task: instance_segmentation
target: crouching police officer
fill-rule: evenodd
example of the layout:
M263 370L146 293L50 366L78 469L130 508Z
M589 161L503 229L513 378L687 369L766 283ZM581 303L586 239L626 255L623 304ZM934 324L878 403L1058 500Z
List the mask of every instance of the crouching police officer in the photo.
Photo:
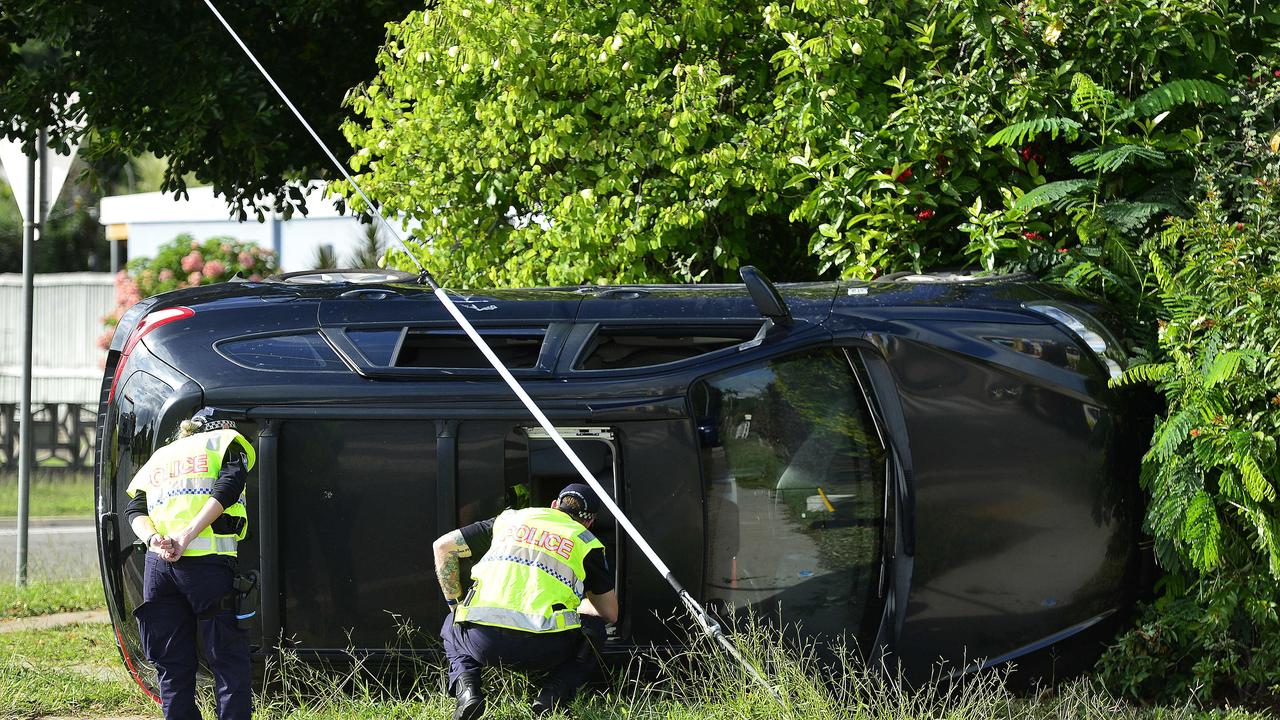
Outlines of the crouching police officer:
M451 611L440 630L449 667L449 687L458 699L454 720L474 720L484 713L481 668L499 665L548 675L531 709L540 717L571 699L594 668L597 649L605 638L605 623L617 621L618 604L603 545L589 530L599 506L597 495L586 484L570 484L548 508L509 509L497 517L469 525L439 538L433 545L438 581ZM462 600L458 559L475 554L482 556L470 572L474 585Z
M244 539L248 527L245 500L246 474L255 463L254 449L229 420L212 421L212 409L204 409L180 425L178 439L159 449L135 475L125 493L132 499L124 511L133 530L148 545L143 582L143 602L135 610L145 657L156 666L165 719L172 720L200 719L195 700L198 629L215 682L218 719L223 720L249 720L252 712L251 665L247 641L235 618L233 595L238 540Z

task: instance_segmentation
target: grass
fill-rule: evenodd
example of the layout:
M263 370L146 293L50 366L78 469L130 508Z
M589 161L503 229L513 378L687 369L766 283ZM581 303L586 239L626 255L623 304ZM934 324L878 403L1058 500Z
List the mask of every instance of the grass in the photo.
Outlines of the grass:
M811 655L790 650L768 639L747 637L742 648L760 663L783 697L780 706L720 653L700 644L680 657L656 660L661 672L638 680L635 672L622 670L608 687L587 693L573 704L573 716L582 720L787 718L791 720L1059 720L1265 720L1268 716L1235 709L1203 709L1193 706L1137 707L1109 696L1089 681L1075 681L1028 699L1006 691L1000 676L988 674L908 689L850 659L821 667ZM118 657L108 625L81 626L0 635L0 718L26 718L54 714L89 718L110 714L157 715L157 708L131 683ZM374 678L354 659L354 669L337 675L320 671L288 656L269 670L275 681L271 694L256 698L256 718L320 719L449 718L454 702L443 692L440 665L406 658L413 670L400 685ZM528 703L535 689L524 677L511 673L489 672L485 680L489 701L485 719L508 720L529 718ZM206 691L200 702L206 717L214 717L212 702Z
M0 633L0 718L30 718L54 715L88 718L124 714L157 715L156 706L133 684L120 660L110 626L105 624L70 626L56 629Z
M103 586L98 578L67 580L29 583L26 587L18 588L10 582L0 583L0 619L20 618L55 613L99 609L105 607Z
M72 516L90 516L94 514L95 503L92 477L88 475L79 475L64 479L38 475L33 476L30 491L30 517ZM16 474L6 473L0 476L0 517L16 517L18 508L18 484Z

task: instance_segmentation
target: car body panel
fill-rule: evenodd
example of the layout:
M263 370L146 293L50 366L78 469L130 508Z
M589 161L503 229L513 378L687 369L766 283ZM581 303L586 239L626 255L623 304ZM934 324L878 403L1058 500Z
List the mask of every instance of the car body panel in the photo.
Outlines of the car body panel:
M882 501L883 509L856 542L874 542L875 568L859 566L858 628L851 629L867 652L898 658L916 676L941 658L953 664L1022 655L1126 606L1135 580L1137 456L1120 431L1137 410L1107 386L1106 368L1070 330L1023 306L1048 299L1088 306L1087 300L1022 283L822 283L779 286L795 320L787 325L764 321L743 286L640 286L488 291L454 297L482 334L527 333L542 345L515 374L556 425L584 429L572 442L597 463L620 505L685 586L704 598L768 597L788 622L786 592L812 607L814 593L841 587L829 542L851 534L824 520L863 492L859 513ZM429 543L437 534L498 513L516 490L538 501L573 477L490 367L398 366L404 350L351 339L361 332L419 333L428 351L437 333L457 332L437 298L415 284L265 283L214 285L151 298L125 316L112 342L104 384L98 474L101 551L111 613L127 653L137 665L135 607L142 559L122 518L127 479L184 416L205 404L239 420L260 454L248 488L254 531L241 549L241 565L261 574L261 611L248 627L258 663L283 642L305 655L334 656L350 646L378 655L404 622L432 633L443 617L430 560ZM773 455L783 475L744 480L752 418L697 406L710 379L724 378L719 403L737 403L734 377L757 377L754 403L776 404L797 382L782 370L815 356L835 370L842 400L862 408L859 435L868 452L861 490L832 499L810 489L788 495L785 483L822 442L801 438ZM679 601L617 527L607 529L624 611L609 648L678 644ZM722 332L734 339L657 364L584 370L594 339L613 327L659 339ZM755 547L770 536L809 569L769 590L740 571L742 565L786 565ZM293 367L288 357L238 356L232 351L283 335L308 337L280 347L325 353L312 369ZM148 331L120 368L121 354L142 315L178 305L194 314ZM812 412L802 423L821 429L820 383L802 390L788 412ZM408 553L380 554L379 531ZM741 461L727 474L715 463L736 453ZM108 403L106 387L121 383Z

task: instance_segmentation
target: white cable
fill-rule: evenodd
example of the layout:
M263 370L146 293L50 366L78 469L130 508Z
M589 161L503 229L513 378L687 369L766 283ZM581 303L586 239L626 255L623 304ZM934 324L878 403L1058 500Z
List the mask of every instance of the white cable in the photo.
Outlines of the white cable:
M374 213L408 257L418 268L420 272L426 272L425 268L410 250L400 234L377 208L336 157L260 62L210 0L203 0L210 10L290 110L345 179L364 201L369 212Z

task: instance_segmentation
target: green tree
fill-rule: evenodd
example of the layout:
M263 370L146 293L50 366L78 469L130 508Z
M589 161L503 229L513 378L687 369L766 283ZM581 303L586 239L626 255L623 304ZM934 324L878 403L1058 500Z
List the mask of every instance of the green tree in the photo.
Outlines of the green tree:
M169 159L162 190L181 194L189 173L246 211L261 213L270 207L288 213L304 199L284 188L287 180L327 176L332 171L313 142L201 2L118 2L7 0L0 5L0 116L6 119L0 130L6 137L32 140L37 127L49 127L55 145L81 135L94 140L83 152L87 159L131 157L151 152ZM217 4L329 144L341 149L342 99L350 88L371 74L374 51L384 39L384 24L422 5L408 0L223 0ZM73 130L76 119L86 120L85 130Z
M521 5L462 0L413 14L392 28L379 58L380 74L349 101L362 120L347 123L345 131L357 151L352 161L370 192L392 212L405 212L420 222L419 239L434 238L434 250L423 259L453 283L466 285L715 280L733 277L740 263L752 262L789 277L814 275L815 266L798 239L806 230L788 218L801 193L783 189L785 157L775 151L761 155L755 148L778 145L767 122L773 111L769 60L780 41L760 28L760 6L735 0L698 0L657 5L592 1L539 0Z
M477 0L447 0L392 27L375 78L348 99L356 117L343 127L356 150L351 163L378 201L418 222L419 258L452 284L472 286L619 281L726 279L747 261L789 280L824 274L866 278L898 270L961 265L993 270L1024 269L1108 297L1133 326L1145 367L1126 379L1153 382L1168 403L1144 464L1146 523L1165 571L1160 600L1108 659L1109 677L1134 694L1199 692L1204 697L1266 698L1280 672L1276 607L1280 405L1276 341L1275 158L1280 156L1280 10L1256 2L1181 0L1028 0L808 0L750 5L724 0L607 3L536 0L518 7Z

